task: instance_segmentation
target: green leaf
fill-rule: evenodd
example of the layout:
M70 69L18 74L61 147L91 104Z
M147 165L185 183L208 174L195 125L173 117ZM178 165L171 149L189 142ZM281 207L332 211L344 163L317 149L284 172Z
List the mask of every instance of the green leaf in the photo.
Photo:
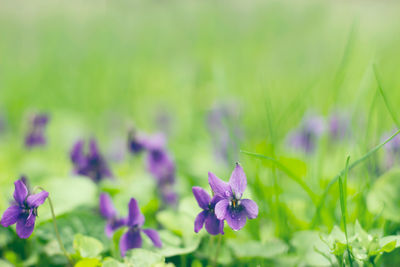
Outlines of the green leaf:
M101 266L101 262L97 259L81 259L83 260L79 260L74 266L75 267L97 267Z
M94 212L90 209L86 209L82 208L58 217L57 219L57 223L60 234L65 247L68 251L73 252L73 238L75 234L80 233L80 234L93 237L99 240L104 244L109 245L110 242L104 233L105 222L103 218L98 214ZM55 240L55 236L53 222L48 221L37 226L34 233L41 239L47 241Z
M65 177L63 178L52 178L46 182L42 186L45 190L49 192L49 196L53 203L54 209L56 216L59 216L73 210L79 206L88 205L92 205L96 204L97 195L97 189L95 184L89 179L81 177ZM51 218L50 208L46 205L39 208L39 212L38 223L42 222Z
M386 244L391 242L396 241L396 248L400 247L400 235L393 235L389 236L386 236L381 238L379 243L381 247L385 246Z
M103 244L98 240L92 237L81 235L83 234L76 234L74 238L73 245L75 251L79 253L79 255L83 258L96 258L103 250Z
M168 231L163 230L159 231L162 242L162 248L158 252L162 255L166 257L170 257L178 255L182 255L191 253L199 247L201 239L200 235L196 235L185 238L180 237L173 234Z
M288 248L287 244L280 240L273 240L266 243L261 243L256 241L240 242L236 240L228 240L228 244L232 249L235 256L239 258L254 258L254 257L258 258L271 259L279 255L283 254L287 252Z
M302 263L307 266L330 266L330 260L326 258L331 257L330 250L327 244L322 241L320 235L317 231L301 231L295 233L290 243L295 249L297 254L300 258Z
M380 176L373 185L367 197L367 206L370 212L376 215L380 215L384 218L391 221L400 222L400 194L397 193L400 191L400 169L394 169Z
M125 267L126 265L112 258L106 258L103 262L102 267Z
M151 267L157 263L161 263L165 261L164 257L161 254L144 249L138 249L133 249L127 252L127 254L125 258L125 263L129 264L133 264L135 266L147 267Z

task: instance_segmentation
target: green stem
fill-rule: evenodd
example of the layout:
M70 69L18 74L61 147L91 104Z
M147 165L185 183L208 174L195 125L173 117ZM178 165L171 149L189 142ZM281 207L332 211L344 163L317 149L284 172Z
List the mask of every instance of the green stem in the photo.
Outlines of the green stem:
M322 195L318 204L315 214L311 223L311 228L315 228L316 225L319 219L320 213L322 208L324 204L325 199L327 196L332 186L338 181L339 177L343 175L345 173L346 169L347 168L345 168L340 171L338 175L337 175L329 182ZM393 139L396 135L400 133L400 129L399 129L391 136L382 143L378 145L351 164L348 167L348 172L376 152L387 143Z
M69 263L70 267L74 265L72 260L69 254L66 250L61 239L57 225L56 218L52 202L50 196L48 196L48 202L50 207L52 218L53 223L57 240L60 248L64 255L67 259ZM43 191L46 191L41 187L36 187L39 189Z
M220 233L218 236L218 239L216 251L213 261L213 265L214 267L217 266L217 262L218 258L221 245L222 236Z

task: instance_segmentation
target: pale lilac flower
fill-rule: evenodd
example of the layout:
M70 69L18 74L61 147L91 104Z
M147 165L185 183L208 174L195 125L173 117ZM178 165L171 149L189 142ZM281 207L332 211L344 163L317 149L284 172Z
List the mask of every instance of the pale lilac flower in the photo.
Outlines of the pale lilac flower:
M216 157L223 160L227 164L238 159L239 149L239 143L242 137L242 130L238 127L239 123L238 115L236 112L237 108L229 105L220 105L215 107L208 112L207 119L207 126L211 136Z
M319 116L307 115L303 120L297 129L293 130L288 137L288 142L290 146L296 149L302 150L306 153L310 153L314 152L317 143L319 138L321 137L325 130L325 122L323 118Z
M337 112L333 112L335 113L332 113L329 119L329 131L330 137L334 140L342 140L347 137L349 137L350 131L350 124L351 122L349 118L345 114Z
M224 182L217 177L213 173L209 172L209 184L214 193L214 195L223 198L215 205L215 215L220 220L226 220L229 226L234 230L240 230L245 224L247 219L255 219L258 215L258 207L256 203L249 199L242 199L242 196L247 186L247 178L241 166L236 162L236 166L231 175L229 183Z

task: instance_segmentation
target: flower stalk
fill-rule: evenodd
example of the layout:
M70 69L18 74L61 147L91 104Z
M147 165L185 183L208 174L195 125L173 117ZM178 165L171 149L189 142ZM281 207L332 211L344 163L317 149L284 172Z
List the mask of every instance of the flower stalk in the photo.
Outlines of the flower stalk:
M56 238L60 248L64 255L67 259L70 266L74 266L73 261L71 257L67 251L66 250L61 239L61 236L60 236L57 224L54 209L50 196L47 197L50 208L52 219L55 231ZM37 187L37 189L41 190L42 191L46 191L41 187Z

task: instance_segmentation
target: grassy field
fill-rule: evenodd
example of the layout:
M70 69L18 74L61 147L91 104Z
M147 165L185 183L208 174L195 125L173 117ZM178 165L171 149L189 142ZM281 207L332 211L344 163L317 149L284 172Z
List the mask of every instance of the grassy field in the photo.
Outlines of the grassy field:
M13 183L24 173L31 185L43 187L52 198L62 241L77 266L145 266L172 264L180 266L397 266L400 262L399 252L400 240L400 146L397 136L385 146L378 146L400 128L400 67L400 23L398 16L400 5L394 1L174 1L86 1L2 2L0 13L0 214L9 206L14 188ZM201 211L192 193L192 186L201 186L209 192L208 171L227 181L236 163L240 162L247 176L246 197L256 201L259 209L257 218L248 221L240 231L234 231L225 223L225 235L211 236L204 229L196 234L193 230L195 216ZM49 206L46 202L40 209L33 235L28 239L19 239L13 227L0 227L0 266L64 266L68 263L58 247L52 224ZM119 253L118 242L126 227L116 231L111 239L104 234L105 220L99 216L99 194L108 191L120 215L126 216L129 198L135 198L146 218L145 226L159 230L163 247L156 250L146 238L142 249L134 249L123 259ZM157 182L146 169L146 155L133 155L127 149L128 130L133 129L146 133L163 132L167 138L167 147L176 167L176 181L173 186L179 204L168 206L160 195ZM77 139L96 138L115 180L95 183L84 177L75 177L69 153ZM301 128L311 116L322 116L326 129L312 140L315 149L307 152L296 148L290 140L294 130ZM50 117L45 133L47 145L28 149L24 144L31 117L44 112ZM333 138L329 126L334 114L340 114L348 124L343 138ZM85 249L96 246L100 243L99 253L86 253ZM91 238L85 248L78 234Z

